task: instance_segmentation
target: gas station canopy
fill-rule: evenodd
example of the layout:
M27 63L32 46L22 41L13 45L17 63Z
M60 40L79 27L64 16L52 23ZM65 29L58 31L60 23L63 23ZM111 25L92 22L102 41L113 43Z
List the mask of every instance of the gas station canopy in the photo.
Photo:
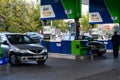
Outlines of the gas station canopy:
M91 24L100 23L120 23L120 7L119 9L120 1L118 0L89 0L89 14L90 12L89 20Z
M120 1L118 0L46 0L48 1L44 0L41 0L41 20L46 20L61 19L70 19L81 18L81 4L85 4L89 6L89 23L91 24L106 23L120 23L120 7L119 9Z
M81 16L81 0L41 0L41 20L46 20L61 19L67 19L80 18Z

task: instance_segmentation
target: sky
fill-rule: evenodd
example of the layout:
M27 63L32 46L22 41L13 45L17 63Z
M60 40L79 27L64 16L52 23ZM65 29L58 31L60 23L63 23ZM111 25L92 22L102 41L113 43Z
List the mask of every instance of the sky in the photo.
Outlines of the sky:
M88 5L83 5L82 3L82 14L86 14L89 10L89 9Z

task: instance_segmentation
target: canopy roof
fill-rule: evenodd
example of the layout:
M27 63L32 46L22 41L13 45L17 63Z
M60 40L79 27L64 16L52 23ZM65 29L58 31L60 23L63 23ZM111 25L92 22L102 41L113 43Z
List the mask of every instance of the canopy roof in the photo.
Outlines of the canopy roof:
M81 16L81 4L85 4L89 6L89 21L91 24L102 23L120 23L120 10L119 6L120 4L120 0L41 0L41 19L44 20L62 19L67 19L80 18Z
M90 23L120 23L120 10L119 6L120 4L120 0L89 0L89 9L90 17L89 15L90 18L89 19Z

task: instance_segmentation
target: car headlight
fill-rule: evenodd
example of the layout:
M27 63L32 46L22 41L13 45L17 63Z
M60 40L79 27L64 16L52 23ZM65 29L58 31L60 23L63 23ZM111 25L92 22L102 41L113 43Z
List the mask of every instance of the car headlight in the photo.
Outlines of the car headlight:
M15 48L15 52L18 53L28 53L30 51L28 50L27 50Z
M47 52L47 49L44 49L40 52L42 53Z
M95 45L90 45L91 48L95 48Z
M30 51L26 50L19 50L20 53L28 53Z

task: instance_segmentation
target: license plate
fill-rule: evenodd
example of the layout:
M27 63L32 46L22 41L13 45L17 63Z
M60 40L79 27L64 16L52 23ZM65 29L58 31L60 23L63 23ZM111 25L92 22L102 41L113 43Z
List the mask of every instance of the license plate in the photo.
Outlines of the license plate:
M33 56L33 58L39 58L43 56L41 56Z
M98 51L105 51L105 49L101 49Z

